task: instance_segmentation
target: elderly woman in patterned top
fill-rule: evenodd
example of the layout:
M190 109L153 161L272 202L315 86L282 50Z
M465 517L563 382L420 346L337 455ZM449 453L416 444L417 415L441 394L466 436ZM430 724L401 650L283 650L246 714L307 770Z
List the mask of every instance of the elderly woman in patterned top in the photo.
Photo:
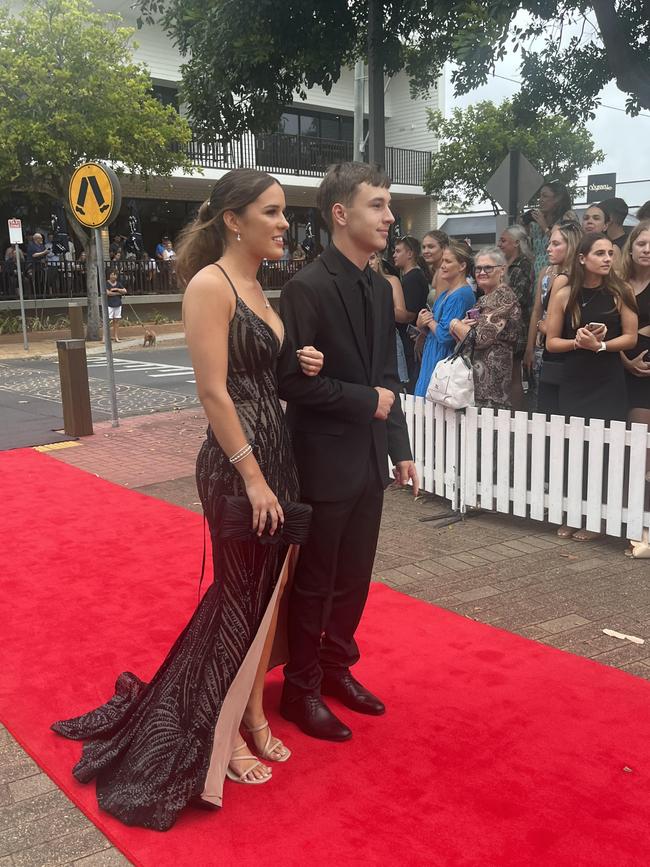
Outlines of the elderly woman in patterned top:
M473 368L476 406L510 410L513 361L514 350L521 331L521 308L516 296L507 284L507 264L503 253L497 248L490 248L479 253L475 260L475 277L479 290L484 293L464 320L452 319L449 329L457 340L463 339L472 328L475 332L475 347Z

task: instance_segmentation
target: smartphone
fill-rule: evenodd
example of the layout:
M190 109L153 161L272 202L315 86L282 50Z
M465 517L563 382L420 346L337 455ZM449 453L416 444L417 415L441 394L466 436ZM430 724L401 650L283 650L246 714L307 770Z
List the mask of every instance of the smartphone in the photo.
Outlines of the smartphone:
M420 336L421 333L417 327L409 323L406 328L406 332L408 336L414 338Z
M466 313L467 318L474 320L479 319L480 311L478 307L474 307L467 310Z
M586 327L589 331L594 332L606 327L605 323L597 322L589 322Z

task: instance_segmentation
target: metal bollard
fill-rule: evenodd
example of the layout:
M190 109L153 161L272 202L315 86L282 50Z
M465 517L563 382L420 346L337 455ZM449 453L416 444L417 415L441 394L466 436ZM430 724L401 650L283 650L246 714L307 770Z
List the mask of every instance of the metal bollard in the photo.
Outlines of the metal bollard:
M71 339L85 339L85 328L83 318L83 304L80 302L70 302L68 305L69 318L70 324L70 335Z
M71 339L56 341L58 354L61 394L63 407L64 429L66 434L76 437L89 435L93 434L93 429L86 358L85 339Z

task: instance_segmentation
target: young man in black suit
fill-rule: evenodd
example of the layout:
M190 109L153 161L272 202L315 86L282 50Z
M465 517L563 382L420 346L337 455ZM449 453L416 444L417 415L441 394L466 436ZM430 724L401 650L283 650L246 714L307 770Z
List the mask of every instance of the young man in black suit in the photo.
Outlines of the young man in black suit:
M301 499L314 507L310 539L302 548L289 601L289 654L281 707L282 715L314 737L340 741L351 738L351 731L330 710L320 696L334 695L350 708L361 713L382 714L385 705L350 674L350 667L360 658L354 635L367 598L380 524L384 489L389 484L388 455L395 465L395 477L402 485L412 480L415 495L419 487L398 394L394 311L390 284L367 265L370 254L385 248L393 218L390 208L389 178L377 167L361 163L342 163L329 170L319 188L318 205L332 233L332 245L283 287L281 307L288 346L314 345L324 353L324 366L319 377L302 377L295 355L285 351L278 366L280 393L288 402L287 413L301 485Z

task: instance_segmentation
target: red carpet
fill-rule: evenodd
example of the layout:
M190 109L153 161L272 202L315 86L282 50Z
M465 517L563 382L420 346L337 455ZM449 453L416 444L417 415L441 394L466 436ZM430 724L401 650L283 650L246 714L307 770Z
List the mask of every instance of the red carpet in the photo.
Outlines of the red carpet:
M272 783L255 788L226 783L224 810L216 814L187 810L172 831L165 834L124 827L96 809L93 786L78 785L69 773L81 747L49 732L49 723L101 704L111 692L116 674L125 669L150 677L194 607L201 556L201 517L125 490L29 450L0 455L0 482L3 493L2 669L0 675L0 715L4 723L42 767L133 862L149 867L221 865L291 867L295 865L427 865L645 867L650 863L650 685L629 675L465 619L378 586L373 588L360 636L364 655L357 674L386 699L389 710L383 718L366 718L340 708L341 716L353 725L354 739L343 745L311 741L276 716L280 673L271 675L267 702L275 731L295 750L289 764L276 766Z

